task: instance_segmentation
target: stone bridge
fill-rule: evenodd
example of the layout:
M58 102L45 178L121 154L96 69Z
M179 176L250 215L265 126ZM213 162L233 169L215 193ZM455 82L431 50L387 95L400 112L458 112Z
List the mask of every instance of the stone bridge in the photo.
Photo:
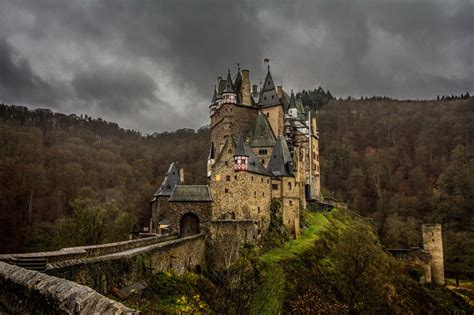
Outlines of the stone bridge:
M145 279L153 272L166 271L173 271L179 274L189 270L198 270L205 267L205 235L203 233L179 238L178 234L160 236L156 235L134 240L107 244L66 248L50 252L0 255L0 304L13 313L29 312L42 309L44 313L88 314L93 313L132 314L136 311L127 308L121 304L105 297L100 294L107 294L114 288L124 287Z

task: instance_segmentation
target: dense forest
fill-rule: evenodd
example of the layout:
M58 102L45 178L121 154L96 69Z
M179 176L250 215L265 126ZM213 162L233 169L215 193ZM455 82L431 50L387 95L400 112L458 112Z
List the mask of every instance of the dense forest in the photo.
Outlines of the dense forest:
M118 125L89 117L54 113L48 110L29 110L25 107L0 105L0 224L1 252L51 249L70 245L103 242L125 238L131 225L136 222L147 226L149 218L149 200L161 182L170 162L175 161L185 169L185 182L190 183L204 183L209 131L206 127L196 130L186 129L144 136L134 131L121 129ZM379 97L367 98L360 100L335 100L329 92L321 89L300 93L306 106L315 110L321 137L320 142L323 194L348 203L350 208L372 219L386 247L420 246L421 222L442 222L444 231L447 271L451 276L473 277L474 201L474 98L453 98L437 101L397 101Z

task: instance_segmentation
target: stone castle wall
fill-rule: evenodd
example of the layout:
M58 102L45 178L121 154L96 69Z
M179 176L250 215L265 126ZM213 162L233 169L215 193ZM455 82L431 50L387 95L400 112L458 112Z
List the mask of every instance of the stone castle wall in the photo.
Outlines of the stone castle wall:
M207 237L207 245L210 250L206 254L208 267L212 270L229 267L233 263L239 258L239 252L243 245L247 242L253 243L257 241L257 223L252 220L216 220L211 223L210 233Z
M258 114L258 109L256 108L242 105L230 104L223 104L219 110L211 117L211 141L214 145L216 151L215 156L217 157L225 143L227 137L234 135L236 137L241 133L245 136L250 132Z
M202 233L208 231L210 220L211 222L211 202L185 202L181 201L179 202L169 202L170 212L170 224L173 233L180 233L180 221L184 214L188 213L192 213L196 215L199 219L200 227Z
M91 288L63 279L51 276L38 272L0 262L0 304L9 312L13 314L140 314L140 312L131 309L96 292Z
M271 107L263 108L263 110L264 114L268 116L267 117L274 132L276 137L277 137L284 134L284 115L283 106L273 106Z

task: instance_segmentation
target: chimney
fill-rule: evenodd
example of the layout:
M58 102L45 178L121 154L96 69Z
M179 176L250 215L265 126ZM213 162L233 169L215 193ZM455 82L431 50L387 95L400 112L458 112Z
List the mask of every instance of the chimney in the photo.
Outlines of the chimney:
M180 183L180 185L183 185L184 183L184 170L182 167L179 171Z
M283 92L282 85L278 85L280 86L277 86L277 94L280 100L281 99L283 98Z
M242 70L242 82L241 91L242 99L241 103L245 105L251 105L250 85L249 74L249 70Z
M255 83L253 86L252 84L252 94L254 94L258 93L258 87Z

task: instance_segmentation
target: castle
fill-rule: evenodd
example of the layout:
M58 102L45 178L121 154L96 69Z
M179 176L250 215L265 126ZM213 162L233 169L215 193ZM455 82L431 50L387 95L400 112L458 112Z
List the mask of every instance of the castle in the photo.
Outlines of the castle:
M162 184L151 200L152 217L149 231L160 234L178 232L182 237L205 232L208 256L209 264L221 266L229 264L237 258L239 250L245 242L259 243L269 226L271 217L271 202L276 198L280 203L278 216L289 233L295 238L300 237L300 210L306 208L307 203L316 200L320 193L319 136L315 118L305 110L301 101L291 91L290 95L280 86L275 86L269 67L262 87L250 83L249 70L240 70L232 77L229 69L226 80L218 76L209 108L210 116L210 145L207 166L208 185L185 185L183 172L172 162Z

